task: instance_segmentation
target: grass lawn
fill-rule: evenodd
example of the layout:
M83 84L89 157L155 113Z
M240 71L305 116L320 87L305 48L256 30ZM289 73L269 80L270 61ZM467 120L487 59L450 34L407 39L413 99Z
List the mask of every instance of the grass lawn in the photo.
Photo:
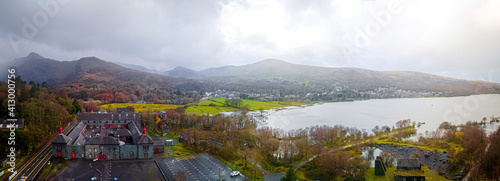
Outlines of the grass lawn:
M302 170L298 169L295 171L296 177L297 175L298 180L303 181L314 181L311 179L309 179L305 177L305 174Z
M422 149L437 151L441 152L446 151L448 151L448 149L442 148L433 147L429 146L423 146L414 144L410 142L397 142L389 141L388 139L384 138L385 139L381 139L375 140L375 143L378 144L394 145L401 146L407 146L414 147ZM460 145L452 143L449 143L450 147L454 149L455 153L457 153L463 150L463 147Z
M195 154L193 153L189 150L184 148L184 143L178 142L180 143L175 144L173 147L173 156L176 157L182 157L191 155Z
M113 111L117 109L115 108L124 108L129 106L133 106L135 108L135 112L144 112L150 110L150 111L159 110L174 109L183 105L163 104L156 104L136 103L112 103L110 104L105 104L100 106L100 109L106 110L110 110Z
M225 98L213 98L199 102L196 106L190 106L186 109L186 113L202 114L203 113L213 114L217 114L224 111L237 111L237 108L229 107L225 107ZM244 99L242 99L242 105L249 105L250 111L256 111L261 109L268 110L274 108L284 107L289 106L298 106L303 105L303 103L297 102L290 102L280 101L282 102L274 101L267 102Z
M190 104L185 111L186 113L203 114L217 114L224 111L237 111L237 108L229 107L225 107L225 98L213 98L206 100L202 101L196 104ZM135 112L142 112L159 110L174 109L185 105L161 104L132 103L112 103L110 104L105 104L100 106L100 109L114 111L118 108L122 108L126 107L131 106L135 107ZM279 101L281 102L276 101L266 102L243 99L243 105L249 105L250 110L253 111L260 110L260 108L267 110L272 108L276 108L290 106L299 106L304 104L299 102Z
M218 156L214 155L211 155L216 158L225 164L233 170L238 171L242 174L249 178L254 178L254 174L256 178L251 180L263 180L263 175L252 163L248 162L247 163L247 167L245 167L245 161L244 159L240 157L238 160L234 161L229 161L222 158ZM259 178L261 179L256 179Z
M375 173L375 168L371 167L366 171L365 176L366 180L375 181L394 181L394 173L396 169L396 167L387 167L386 175L384 176L377 176L373 173ZM447 181L449 180L439 175L438 173L431 170L426 166L422 166L422 170L426 171L425 172L425 180L436 181Z
M235 111L239 110L237 108L218 106L189 106L185 111L187 113L199 114L198 115L205 113L206 114L217 114L224 111Z

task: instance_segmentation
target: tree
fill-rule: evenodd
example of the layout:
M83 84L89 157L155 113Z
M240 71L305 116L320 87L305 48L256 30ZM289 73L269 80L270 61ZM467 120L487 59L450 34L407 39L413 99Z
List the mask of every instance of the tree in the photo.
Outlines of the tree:
M293 167L290 167L285 176L286 177L281 178L281 181L294 181L298 179L298 178L295 173L293 169Z
M393 164L395 160L395 158L391 153L390 151L386 150L384 150L384 151L380 153L380 156L382 161L384 165L389 167L390 166L394 166Z
M489 138L490 140L490 145L488 149L489 150L485 155L483 163L481 165L479 170L484 171L487 178L492 179L492 180L500 178L500 152L497 150L500 150L500 127L496 132L492 133Z
M463 134L462 139L464 150L458 154L460 159L465 159L469 166L469 168L472 167L484 152L485 149L487 144L487 139L486 134L482 128L476 125L474 125L470 122L468 122L462 129Z

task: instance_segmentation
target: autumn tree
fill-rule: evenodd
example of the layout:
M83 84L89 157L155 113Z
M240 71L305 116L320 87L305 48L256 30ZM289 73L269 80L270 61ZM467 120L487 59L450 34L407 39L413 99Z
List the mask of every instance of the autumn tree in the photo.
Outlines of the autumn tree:
M471 168L473 164L476 164L476 162L482 155L483 154L487 144L487 139L486 134L482 128L476 125L474 125L470 122L469 122L464 126L462 127L461 131L463 132L462 141L463 146L464 150L457 155L460 158L465 160L468 168Z
M483 162L482 162L479 170L483 171L485 176L489 179L493 179L492 180L500 178L500 129L499 127L496 131L489 136L489 141L490 145L484 157Z
M380 153L380 157L382 162L385 166L394 166L395 157L394 156L390 151L386 150L385 150Z

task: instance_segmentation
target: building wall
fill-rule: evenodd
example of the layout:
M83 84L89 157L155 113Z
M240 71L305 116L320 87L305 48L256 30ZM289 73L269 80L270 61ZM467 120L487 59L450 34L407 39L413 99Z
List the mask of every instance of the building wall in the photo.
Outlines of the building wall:
M83 122L90 128L97 128L102 127L100 128L105 128L105 125L109 125L109 128L112 128L112 124L113 126L114 124L115 128L121 128L125 127L123 125L129 124L129 123L134 120L100 120L102 121L96 120L87 120Z
M99 151L99 145L85 145L85 150L84 148L85 154L85 159L89 159L91 160L96 158L96 154L98 157Z
M106 155L106 159L113 160L118 160L119 158L120 149L118 145L101 145L100 147L100 151L101 149L103 155Z
M124 146L119 146L120 153L119 158L122 159L136 159L138 155L137 150L137 145L122 145Z
M61 157L63 158L67 158L66 156L68 153L67 146L69 145L63 144L52 144L52 154L54 157L58 157L58 152L61 152Z
M154 144L153 149L153 153L155 149L158 148L158 153L163 153L164 151L164 145L157 145L155 146Z
M153 144L140 144L142 145L137 145L138 151L138 158L142 159L145 158L153 158L154 152Z
M84 146L78 145L68 145L67 147L68 151L68 155L65 156L68 158L72 158L71 155L73 151L75 154L75 158L85 158L85 153Z

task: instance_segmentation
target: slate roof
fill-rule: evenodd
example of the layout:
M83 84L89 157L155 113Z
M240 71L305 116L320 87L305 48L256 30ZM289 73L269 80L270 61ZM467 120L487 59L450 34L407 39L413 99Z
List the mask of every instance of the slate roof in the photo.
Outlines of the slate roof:
M398 159L397 162L397 170L419 170L421 169L421 165L419 160L414 158L409 158L411 159Z
M135 108L116 108L116 112L119 113L134 113L135 112Z
M138 144L152 144L154 143L152 139L148 136L144 134L142 134L139 139L137 143Z
M139 120L142 118L141 117L140 113L79 113L77 117L78 121L85 120L99 121L104 120Z
M69 137L63 134L58 134L54 139L52 142L52 143L61 144L68 144L72 139Z
M154 143L152 144L156 146L157 145L163 145L163 140L159 139L154 139L153 141Z
M97 136L89 139L84 143L87 145L118 145L119 143L119 141L115 138L108 136Z
M73 145L78 145L78 146L86 144L85 143L85 136L83 135L79 135L76 139L72 144Z
M136 122L130 122L127 126L127 127L130 131L132 135L132 137L134 144L137 144L140 138L141 134L136 124L134 123Z
M86 126L84 122L80 121L71 132L68 136L73 140L76 140L77 136L78 137L85 127Z
M131 132L129 130L125 129L118 129L116 133L115 132L115 136L123 137L132 136Z

